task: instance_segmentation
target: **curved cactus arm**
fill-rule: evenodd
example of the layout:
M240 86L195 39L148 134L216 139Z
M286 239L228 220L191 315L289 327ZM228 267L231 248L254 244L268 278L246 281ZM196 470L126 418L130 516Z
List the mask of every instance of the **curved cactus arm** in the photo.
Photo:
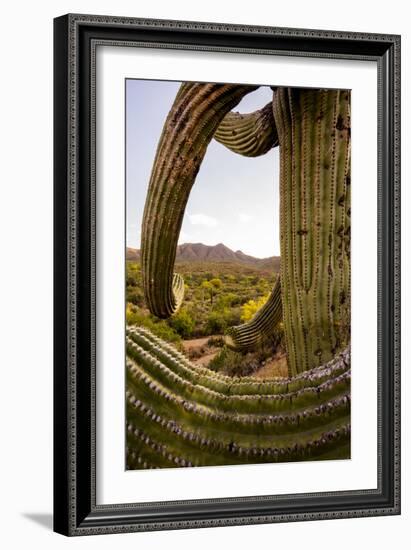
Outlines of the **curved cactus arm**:
M277 131L274 120L272 103L270 102L263 108L252 113L244 114L236 112L231 112L226 115L218 127L214 136L216 140L234 152L247 157L255 157L263 155L271 149L279 144Z
M161 318L168 318L176 312L183 299L184 287L182 277L173 273L178 238L187 201L208 145L222 119L247 94L255 90L259 86L183 83L178 93L164 125L153 166L143 215L141 252L143 285L146 301L151 313Z
M132 339L139 333L130 329L127 347L126 376L128 469L179 466L214 466L222 464L264 463L329 458L350 458L350 348L348 347L331 361L304 374L292 378L260 380L252 393L237 393L234 388L222 387L218 378L210 378L204 386L204 376L192 365L190 380L182 373L180 362L168 352L169 346L156 337L156 347L147 346L147 339ZM275 393L270 392L275 387Z
M225 339L227 345L232 348L237 350L250 348L257 344L263 337L273 333L282 318L282 311L281 288L280 277L277 277L270 295L266 303L261 307L250 321L241 325L230 328L227 332Z

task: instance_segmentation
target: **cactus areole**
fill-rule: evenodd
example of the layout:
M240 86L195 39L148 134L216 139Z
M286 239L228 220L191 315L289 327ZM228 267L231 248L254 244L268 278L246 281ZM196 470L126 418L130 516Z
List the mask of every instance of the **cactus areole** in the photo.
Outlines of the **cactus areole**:
M274 146L280 146L280 242L281 264L280 279L276 282L269 300L248 324L231 329L229 337L232 344L240 349L248 347L275 328L281 319L284 325L289 375L292 376L325 363L348 345L350 334L350 91L276 88L273 94L273 101L260 110L247 115L230 112L245 95L255 90L258 86L183 83L180 88L164 126L153 167L144 212L142 230L142 272L145 297L150 311L159 318L167 318L177 311L183 300L184 286L181 276L173 272L179 234L188 198L208 145L213 137L235 153L250 157L264 154Z

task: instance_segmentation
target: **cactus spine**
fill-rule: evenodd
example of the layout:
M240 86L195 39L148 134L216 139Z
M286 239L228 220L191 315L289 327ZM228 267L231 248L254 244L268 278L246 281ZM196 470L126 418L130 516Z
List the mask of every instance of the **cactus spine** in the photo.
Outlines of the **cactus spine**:
M273 102L274 115L280 143L280 236L283 315L289 373L293 375L330 360L349 340L350 266L350 96L348 91L332 90L303 90L280 88L275 94Z
M256 86L184 83L181 86L165 123L158 147L151 175L143 217L141 258L142 262L143 285L147 304L152 313L161 318L168 317L177 311L183 299L184 285L181 276L173 273L178 238L188 197L209 143L222 119L245 95L256 89Z

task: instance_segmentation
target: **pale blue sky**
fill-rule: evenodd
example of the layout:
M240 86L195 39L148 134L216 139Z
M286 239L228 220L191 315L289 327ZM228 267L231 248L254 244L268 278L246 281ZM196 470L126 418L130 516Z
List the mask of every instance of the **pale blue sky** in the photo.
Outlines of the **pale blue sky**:
M230 248L261 258L280 254L279 247L279 156L277 147L261 157L247 158L233 153L213 139L209 146L192 190L186 209L179 242L199 242L209 245L223 243ZM126 204L127 246L140 248L142 214L152 166L163 125L180 84L179 82L134 80L128 79L126 83ZM234 110L250 112L262 107L273 97L269 87L262 87L244 98Z

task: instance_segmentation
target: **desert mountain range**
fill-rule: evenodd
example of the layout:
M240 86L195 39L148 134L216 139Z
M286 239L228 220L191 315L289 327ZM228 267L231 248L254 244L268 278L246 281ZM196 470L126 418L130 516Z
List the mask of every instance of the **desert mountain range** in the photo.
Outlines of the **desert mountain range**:
M176 262L193 262L197 261L208 262L227 262L251 265L262 268L268 267L273 268L277 271L279 270L280 258L276 256L261 259L245 254L241 250L233 251L222 243L212 246L199 243L185 243L178 245L177 249ZM128 247L126 248L126 259L130 261L139 261L140 257L140 250Z

